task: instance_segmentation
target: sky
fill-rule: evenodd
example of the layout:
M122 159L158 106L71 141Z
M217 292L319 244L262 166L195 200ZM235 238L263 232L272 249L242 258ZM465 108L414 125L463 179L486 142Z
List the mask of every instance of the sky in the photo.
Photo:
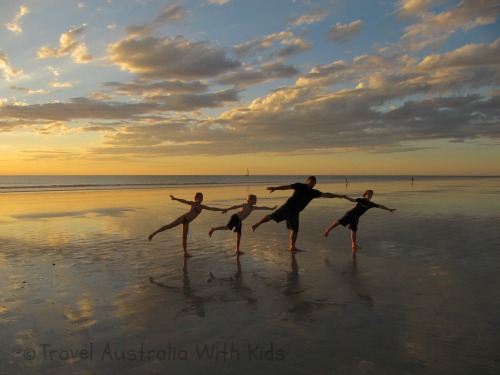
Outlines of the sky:
M500 51L499 2L495 0L192 0L174 2L155 0L0 0L0 174L245 174L248 167L251 174L357 175L372 174L438 175L500 175Z

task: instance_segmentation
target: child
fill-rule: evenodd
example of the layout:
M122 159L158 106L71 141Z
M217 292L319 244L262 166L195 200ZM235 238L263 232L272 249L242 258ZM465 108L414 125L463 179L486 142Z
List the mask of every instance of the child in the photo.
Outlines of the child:
M349 229L351 230L352 252L352 257L355 258L357 249L358 250L362 248L356 243L356 234L358 225L359 217L365 213L369 209L373 207L380 208L389 211L392 213L397 209L391 209L386 207L382 205L379 205L370 201L373 195L373 190L366 190L362 198L354 199L344 195L344 198L352 202L357 203L355 207L349 211L340 219L331 224L324 233L324 237L328 237L329 232L340 224L344 226L349 225Z
M250 215L253 210L274 210L276 206L274 208L266 207L258 207L254 205L257 203L257 197L252 194L247 197L247 203L246 203L228 208L225 212L229 211L228 210L241 208L241 210L235 214L231 216L230 220L226 226L221 226L213 228L209 231L209 236L211 237L214 231L221 230L234 230L236 233L236 254L239 255L244 254L244 252L240 251L240 241L241 237L242 221Z
M201 204L203 200L203 194L198 192L195 196L195 201L187 201L183 199L176 198L172 195L170 195L172 200L176 200L182 203L186 204L191 205L190 210L186 213L182 215L172 222L160 228L148 236L150 242L155 235L161 232L172 228L182 224L182 244L184 253L184 257L188 258L192 256L187 252L187 237L189 229L189 223L195 219L196 219L203 209L214 211L228 211L223 209L210 207Z

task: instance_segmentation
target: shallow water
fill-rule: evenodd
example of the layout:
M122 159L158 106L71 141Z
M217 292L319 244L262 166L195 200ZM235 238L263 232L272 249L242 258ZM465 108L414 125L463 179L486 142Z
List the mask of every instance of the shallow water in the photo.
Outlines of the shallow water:
M196 190L185 186L181 191L152 190L11 194L1 195L0 233L2 239L0 313L0 362L5 373L41 374L78 373L203 373L348 374L470 374L474 373L493 374L500 372L500 342L498 335L500 304L498 297L500 180L496 179L415 182L414 186L400 181L361 183L316 185L318 189L358 197L367 187L376 191L372 201L399 209L394 214L373 208L361 218L358 240L363 247L355 261L350 258L349 230L338 226L326 240L321 234L330 223L352 207L352 203L338 199L317 199L302 213L298 246L306 251L292 257L288 251L288 232L283 224L267 223L253 233L249 226L267 212L255 211L244 223L242 249L246 254L238 258L234 254L234 233L218 231L208 238L208 228L225 224L230 216L205 210L191 225L188 244L192 259L182 259L179 228L161 233L150 243L146 235L185 212L187 206L170 200L168 194L191 200ZM259 196L258 205L281 205L290 192L269 193L261 186L203 187L206 205L226 207L243 202L250 192Z

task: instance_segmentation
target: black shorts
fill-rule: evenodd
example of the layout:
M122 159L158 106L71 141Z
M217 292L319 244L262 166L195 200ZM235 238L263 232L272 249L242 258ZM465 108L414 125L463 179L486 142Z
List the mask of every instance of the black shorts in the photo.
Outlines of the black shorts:
M357 231L358 227L358 225L359 217L354 214L347 212L342 218L338 220L341 225L345 226L349 225L349 229L353 231Z
M228 228L241 235L242 227L242 222L240 219L237 214L233 214L230 219L230 220L227 225Z
M287 228L292 230L293 232L298 233L299 229L299 213L289 209L287 206L282 206L277 210L270 215L273 220L278 223L286 219Z

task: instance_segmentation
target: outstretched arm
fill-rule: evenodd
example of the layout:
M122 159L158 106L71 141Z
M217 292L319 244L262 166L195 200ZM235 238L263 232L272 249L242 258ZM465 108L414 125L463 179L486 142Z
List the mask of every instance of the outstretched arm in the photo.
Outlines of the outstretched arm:
M226 213L227 211L227 209L218 208L214 207L204 206L206 205L201 205L201 208L204 209L212 211L222 211L222 213Z
M325 192L327 193L322 192L321 195L321 197L326 198L344 198L347 196L343 195L340 195L332 193L329 193Z
M392 209L382 205L379 205L378 208L389 211L392 213L395 211L396 211L396 209Z
M357 202L355 198L352 198L346 195L345 195L341 197L343 197L343 198L351 202L355 203Z
M281 185L283 186L271 187L267 187L267 190L270 190L270 193L274 192L276 190L284 190L293 189L291 185Z
M223 210L227 211L235 209L241 208L245 206L245 204L239 204L241 205L236 205L225 209Z
M170 195L171 199L174 200L178 201L182 203L190 205L194 204L194 202L192 201L188 201L183 199L177 198L176 198L172 195Z
M272 207L262 206L253 206L253 209L256 210L274 210L278 207L276 206Z
M245 204L239 204L241 205L236 205L222 210L222 213L225 214L230 210L241 208L245 206Z

